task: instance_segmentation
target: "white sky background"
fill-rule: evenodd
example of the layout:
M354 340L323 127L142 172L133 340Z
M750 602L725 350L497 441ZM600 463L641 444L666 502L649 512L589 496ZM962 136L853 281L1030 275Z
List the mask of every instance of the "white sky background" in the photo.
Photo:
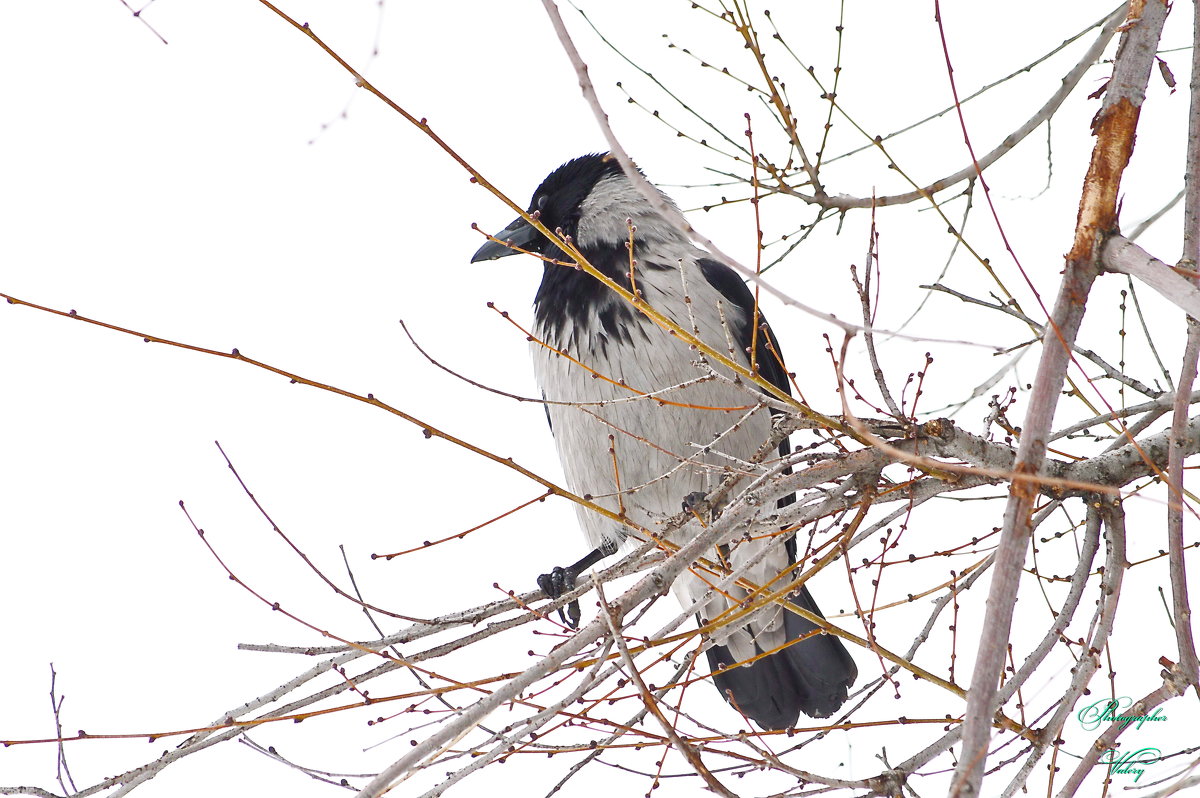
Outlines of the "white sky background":
M198 346L242 353L319 381L378 398L555 480L560 473L541 407L482 393L431 367L404 338L400 318L434 357L480 381L521 395L535 394L523 337L484 305L491 300L525 324L541 267L528 258L468 265L481 239L469 224L498 230L513 216L419 132L364 91L313 43L255 1L155 2L144 16L171 44L167 45L115 1L4 4L0 17L0 292ZM362 640L374 636L356 609L334 598L274 536L226 468L213 440L219 440L254 493L301 550L345 584L338 545L343 543L369 601L425 618L499 598L492 585L528 591L538 573L585 553L567 503L543 503L457 542L388 563L368 558L467 529L541 492L522 478L385 413L237 363L153 344L22 307L0 306L0 740L52 737L48 676L55 665L67 732L148 733L201 726L312 664L286 655L236 652L237 642L322 643L227 580L177 507L181 498L229 566L258 592L313 623ZM418 4L388 0L379 31L375 3L283 3L384 92L435 130L522 206L544 174L566 159L605 146L539 4ZM951 103L931 4L848 4L840 98L872 133L884 134ZM1099 101L1083 99L1109 72L1097 66L1054 125L1054 175L1049 192L1031 202L1047 181L1043 127L991 181L1009 240L1048 304L1052 301L1092 138L1085 131ZM772 123L750 97L666 48L661 33L732 64L742 55L726 31L680 3L598 3L594 19L613 40L735 134L748 110L764 143ZM960 95L1017 69L1110 10L1110 3L943 5ZM686 120L563 7L625 146L657 183L709 183L704 167L727 165L649 120L612 87L620 79L653 106ZM1155 75L1133 164L1124 184L1124 226L1129 229L1180 189L1188 52L1167 56L1182 89L1172 95ZM952 242L933 213L880 213L885 293L878 324L900 324L944 265ZM817 234L771 277L805 302L858 319L846 268L864 261L869 217L859 212ZM264 788L298 796L337 792L232 744L173 765L138 795L189 796ZM261 731L256 738L313 767L364 768L355 752L392 734L360 714ZM1037 109L1090 42L1092 34L1039 70L966 109L980 153ZM999 367L986 349L917 343L888 346L896 380L921 367L921 354L934 347L925 410L961 397ZM821 324L763 303L810 401L824 412L838 413ZM908 332L1004 345L1023 340L1015 328L937 297ZM902 167L924 182L968 163L955 118L893 146ZM172 741L71 743L67 751L78 786L145 761ZM824 78L831 72L836 6L775 17ZM544 794L570 762L493 766L461 794ZM43 745L0 748L0 784L53 786L55 748ZM829 168L829 191L866 195L907 188L870 155ZM691 218L729 253L753 263L753 220L746 206ZM980 195L968 231L1032 313L1037 308L998 241ZM1162 324L1164 358L1176 369L1183 320L1143 289L1140 297ZM1126 590L1149 594L1145 625L1161 638L1165 619L1153 588L1166 569L1131 571ZM815 134L825 117L814 87L800 72L789 80L804 125ZM1178 258L1178 209L1141 241L1158 258ZM524 633L488 655L519 668L548 642ZM598 767L572 794L592 794L602 773L616 789L644 793L647 779ZM767 240L812 219L796 205L767 206ZM946 282L979 295L990 289L978 266L959 258ZM1087 344L1116 353L1116 325L1111 314L1086 326ZM858 775L879 770L875 749L845 747L831 748ZM1186 46L1190 21L1182 4L1169 24L1164 48ZM382 745L369 758L376 769L407 751L407 738ZM444 666L460 677L488 672L489 662L453 660ZM1117 308L1118 278L1104 278L1095 307ZM1155 551L1165 508L1146 501L1151 542ZM866 143L837 118L838 151ZM685 209L715 196L669 189ZM974 644L960 641L959 668L965 683ZM977 432L984 411L978 405L959 420ZM853 349L860 385L869 381L861 350ZM1118 626L1115 651L1138 640ZM893 762L910 754L892 737ZM1152 669L1130 691L1156 684ZM1146 357L1130 339L1129 363ZM689 780L661 794L696 790ZM893 649L917 631L903 627ZM974 523L999 524L998 511Z

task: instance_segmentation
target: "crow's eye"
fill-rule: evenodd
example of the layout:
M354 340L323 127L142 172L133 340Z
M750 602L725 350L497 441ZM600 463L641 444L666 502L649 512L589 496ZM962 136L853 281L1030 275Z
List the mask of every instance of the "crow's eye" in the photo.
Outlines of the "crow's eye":
M543 211L548 199L547 195L542 195L535 198L535 202L536 210Z

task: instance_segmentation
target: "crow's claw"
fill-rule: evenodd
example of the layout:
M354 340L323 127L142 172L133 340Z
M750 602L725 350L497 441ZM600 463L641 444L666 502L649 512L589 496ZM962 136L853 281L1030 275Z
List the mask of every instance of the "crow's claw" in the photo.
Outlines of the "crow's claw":
M686 512L691 512L701 516L706 515L711 508L706 498L706 493L702 491L696 491L686 495L683 499L682 504L682 509Z
M600 560L615 553L619 545L618 540L606 540L598 547L574 564L565 568L561 567L554 567L550 573L540 575L537 579L538 585L551 600L556 599L575 589L578 576ZM578 600L573 600L567 606L565 615L562 608L559 609L559 617L572 629L578 628L581 615Z
M565 618L561 607L559 611L560 619L564 621L571 629L577 629L581 618L581 608L578 600L573 600L567 606L567 612Z
M555 566L550 573L539 575L537 579L538 584L547 597L553 600L574 589L576 585L577 572L574 567L563 568ZM578 600L573 600L566 607L566 614L561 606L558 611L560 619L572 629L578 628L581 612Z
M546 573L542 574L537 577L537 583L539 587L546 595L549 599L556 599L561 595L562 589L562 569L557 567L550 573Z

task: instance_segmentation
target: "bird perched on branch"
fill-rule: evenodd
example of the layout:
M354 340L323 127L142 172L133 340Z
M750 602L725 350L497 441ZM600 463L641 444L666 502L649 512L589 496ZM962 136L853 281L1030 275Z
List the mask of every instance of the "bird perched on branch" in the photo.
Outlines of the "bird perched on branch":
M472 258L473 263L526 251L544 258L544 274L534 302L533 361L569 489L651 531L683 509L709 508L702 498L731 474L740 490L764 471L755 458L772 432L771 412L759 402L759 388L708 358L575 263L577 259L520 217L481 247ZM709 347L757 373L781 392L791 392L778 345L747 286L735 272L698 248L640 192L611 154L593 154L574 159L552 172L535 191L528 213L575 248L592 266ZM714 622L708 656L717 687L739 710L766 730L794 727L799 713L826 718L842 705L858 671L841 641L776 602L724 625L721 619L748 594L742 586L713 590L725 567L757 585L785 585L793 577L796 541L774 529L744 528L706 554L710 566L695 565L676 580L672 589L686 608L695 604L702 623ZM573 588L576 577L601 559L616 552L629 530L619 522L578 506L580 523L593 551L576 563L541 576L538 583L552 599ZM815 614L821 614L805 585L789 595L791 602ZM572 610L572 626L579 618L577 604ZM790 451L785 438L779 454Z

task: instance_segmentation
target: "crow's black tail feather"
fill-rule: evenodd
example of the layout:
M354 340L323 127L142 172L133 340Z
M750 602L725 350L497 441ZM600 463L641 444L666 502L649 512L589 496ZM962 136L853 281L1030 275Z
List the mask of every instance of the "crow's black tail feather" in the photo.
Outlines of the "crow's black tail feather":
M715 683L724 697L730 698L743 713L767 730L783 730L795 725L800 712L815 718L829 717L845 702L849 688L857 678L857 668L842 642L832 635L815 635L746 666L728 668L735 662L726 647L714 646L707 651ZM785 611L784 621L788 641L794 640L816 629L815 625L794 613ZM817 615L821 614L806 586L790 596L793 602Z

